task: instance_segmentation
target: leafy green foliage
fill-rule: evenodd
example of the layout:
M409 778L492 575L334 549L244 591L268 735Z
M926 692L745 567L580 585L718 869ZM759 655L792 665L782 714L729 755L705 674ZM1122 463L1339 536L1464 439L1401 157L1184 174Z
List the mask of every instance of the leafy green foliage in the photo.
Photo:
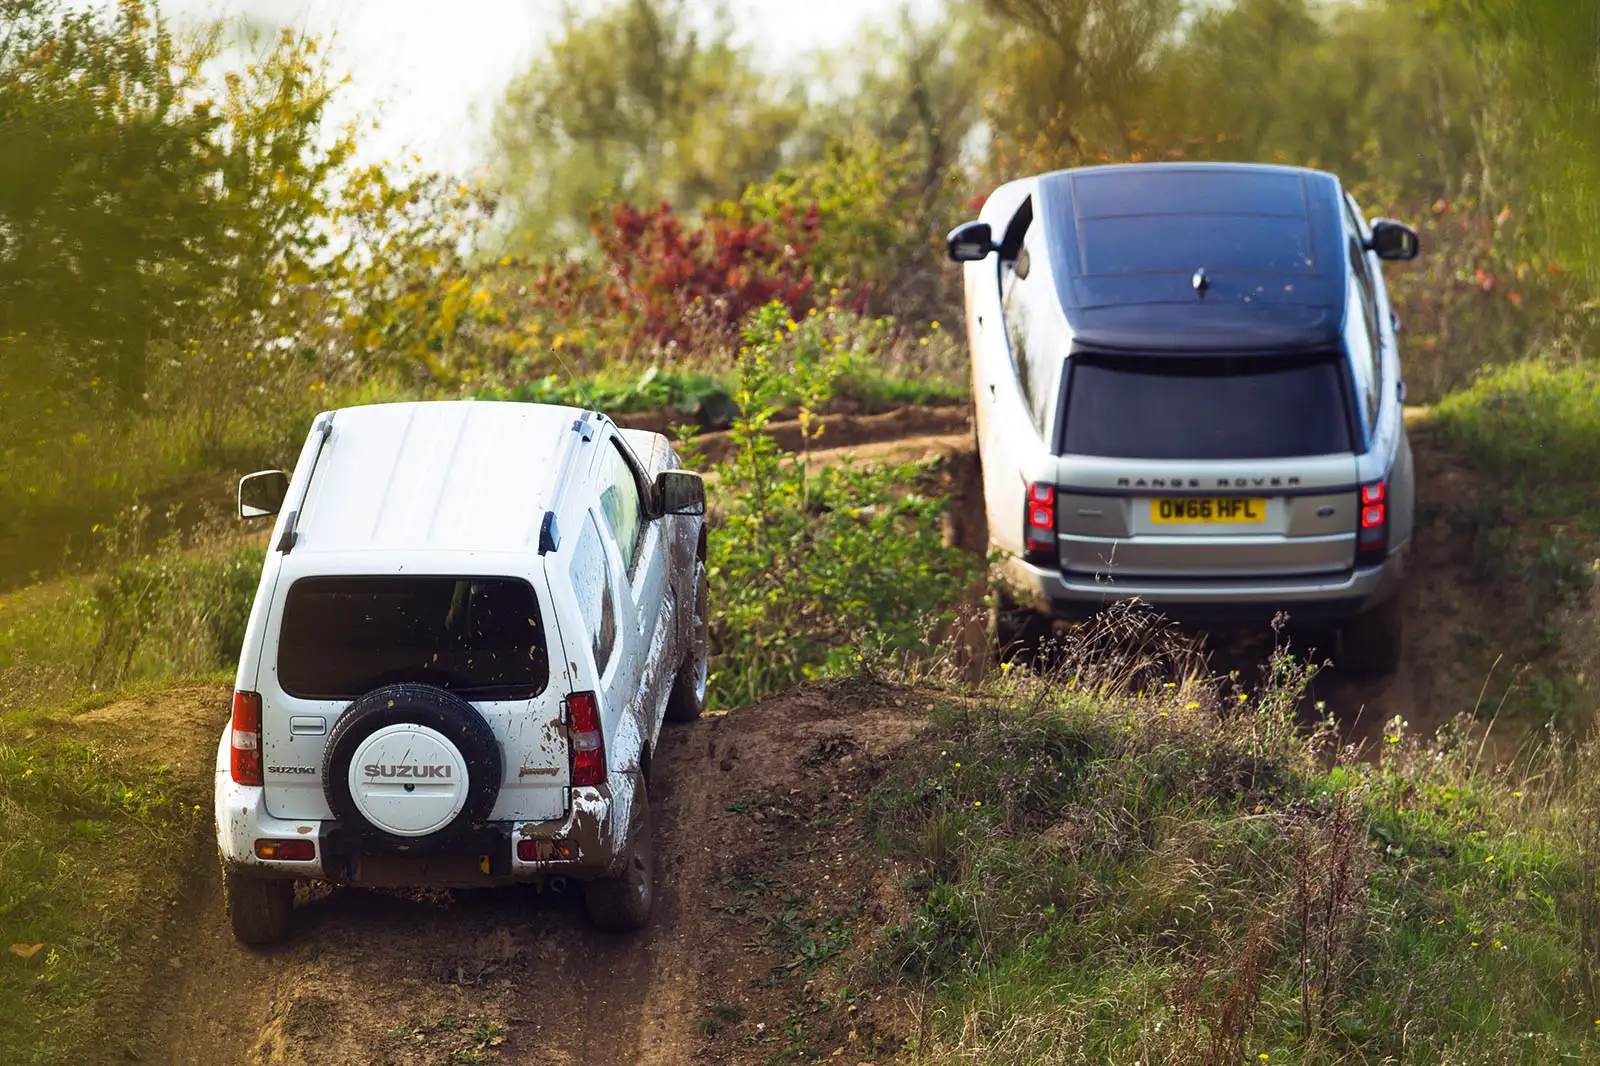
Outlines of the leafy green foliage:
M321 119L330 91L322 76L315 43L287 37L260 62L229 78L220 100L203 88L200 69L215 55L215 36L186 48L138 1L119 5L115 17L65 11L52 0L5 0L0 19L9 28L0 50L0 123L8 148L0 168L0 232L6 233L6 254L0 257L0 338L31 371L22 381L75 392L102 380L123 405L147 400L147 352L153 341L213 318L262 312L279 293L278 285L326 251L332 194L329 179L344 166L353 144L348 135L325 147L319 142Z
M586 379L577 380L555 375L517 381L480 390L476 398L590 407L613 415L670 409L681 415L689 415L704 409L716 409L725 413L735 411L729 389L716 377L702 372L665 370L652 365L639 374L602 373Z
M118 5L114 13L69 10L52 0L7 0L0 12L0 129L9 147L0 165L0 353L0 538L49 529L57 542L43 560L32 545L6 545L22 572L58 564L60 543L141 497L161 495L193 476L289 460L307 421L334 394L346 398L426 388L520 353L499 309L488 308L482 280L468 273L463 236L481 202L467 189L351 161L356 131L326 131L323 120L331 89L317 41L287 34L219 85L199 72L216 57L219 32L179 41L138 2Z
M860 136L830 143L819 160L782 169L766 181L750 184L739 205L758 219L780 220L802 211L815 220L804 256L819 286L828 288L831 300L861 309L882 308L925 322L957 303L959 276L943 268L935 235L956 206L957 173L949 167L933 168L908 141L895 147Z
M713 696L723 706L747 702L782 689L806 677L847 667L851 642L868 631L889 650L918 646L972 574L973 560L944 544L939 523L945 501L918 491L929 470L923 462L889 468L842 465L809 470L806 453L824 433L815 414L828 397L838 365L825 319L794 321L781 305L771 305L751 318L740 360L740 378L734 397L742 412L731 433L738 448L733 459L717 469L716 504L722 516L709 537L709 568L713 589ZM790 394L798 394L801 424L806 428L806 451L785 456L764 429Z
M206 294L226 270L227 197L217 195L225 168L213 138L223 119L212 108L190 107L186 97L198 79L199 55L182 55L170 35L152 23L141 3L124 5L110 26L92 14L65 14L54 4L29 0L5 0L0 17L8 32L0 46L0 133L7 146L0 169L0 340L10 351L7 370L35 388L92 376L117 385L120 399L137 401L143 391L143 345L171 317ZM49 343L59 339L67 359L60 366Z

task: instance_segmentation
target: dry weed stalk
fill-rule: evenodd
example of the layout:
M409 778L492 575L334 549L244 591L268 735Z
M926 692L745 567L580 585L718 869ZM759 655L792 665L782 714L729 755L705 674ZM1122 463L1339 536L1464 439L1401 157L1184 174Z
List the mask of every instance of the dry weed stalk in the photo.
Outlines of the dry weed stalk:
M1189 972L1170 990L1169 999L1177 1022L1170 1061L1179 1066L1234 1066L1244 1060L1248 1040L1260 1002L1262 977L1272 954L1275 915L1266 915L1253 922L1247 930L1245 943L1207 997L1205 984L1213 962L1209 955L1198 956Z
M1345 793L1335 795L1328 813L1316 823L1303 822L1295 831L1295 913L1300 950L1299 965L1302 1040L1310 1043L1327 1030L1343 986L1352 943L1359 931L1366 905L1369 869L1368 853L1363 845L1366 834Z

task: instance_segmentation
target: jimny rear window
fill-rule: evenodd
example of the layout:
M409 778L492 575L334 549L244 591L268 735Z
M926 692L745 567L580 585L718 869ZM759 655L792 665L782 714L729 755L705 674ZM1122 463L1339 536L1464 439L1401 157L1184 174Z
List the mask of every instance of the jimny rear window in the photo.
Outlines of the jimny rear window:
M511 578L412 576L341 576L300 579L289 591L282 617L278 653L279 682L287 694L306 699L352 699L387 684L411 682L433 685L469 698L492 700L528 699L543 691L548 681L548 651L536 597L528 582Z

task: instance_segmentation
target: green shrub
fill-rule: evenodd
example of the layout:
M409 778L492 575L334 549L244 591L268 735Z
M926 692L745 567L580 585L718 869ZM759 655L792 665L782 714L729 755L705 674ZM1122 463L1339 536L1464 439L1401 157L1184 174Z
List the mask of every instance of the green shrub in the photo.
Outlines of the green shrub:
M1449 440L1489 474L1536 489L1555 488L1563 483L1582 482L1588 487L1600 481L1600 366L1585 362L1562 363L1535 359L1485 372L1469 387L1446 398L1436 406L1437 422Z
M943 542L940 524L946 501L921 491L931 472L928 462L889 467L838 465L808 471L807 454L823 434L815 414L827 401L841 364L833 337L821 322L797 323L775 304L751 317L734 397L742 413L732 428L737 453L718 469L715 502L722 516L709 535L709 564L713 591L713 695L723 705L744 703L781 690L802 679L838 670L852 661L851 644L865 634L890 651L917 646L947 612L975 569L973 560ZM792 397L797 397L806 446L800 454L784 455L764 428Z
M905 405L958 403L966 399L965 355L960 338L935 321L920 337L905 333L891 319L866 317L830 306L801 318L794 342L772 355L781 360L791 358L791 350L814 350L826 344L835 363L828 400L879 410ZM590 406L615 415L666 410L711 424L731 420L739 411L732 395L738 386L738 371L711 362L701 369L652 365L641 370L630 366L612 366L582 377L552 374L535 376L536 360L520 359L502 376L478 386L474 399ZM778 397L784 407L795 407L802 397L791 390ZM780 361L773 368L782 371L789 365Z

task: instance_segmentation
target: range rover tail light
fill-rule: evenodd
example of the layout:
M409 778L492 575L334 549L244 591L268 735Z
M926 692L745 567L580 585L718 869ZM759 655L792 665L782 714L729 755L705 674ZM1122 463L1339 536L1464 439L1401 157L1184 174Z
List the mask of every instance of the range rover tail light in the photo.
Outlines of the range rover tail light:
M1381 564L1387 558L1388 540L1388 528L1387 485L1385 480L1363 485L1360 490L1360 517L1357 543L1356 560L1357 566Z
M1026 499L1024 559L1035 565L1055 566L1059 560L1056 527L1056 489L1052 484L1034 483L1028 486Z

